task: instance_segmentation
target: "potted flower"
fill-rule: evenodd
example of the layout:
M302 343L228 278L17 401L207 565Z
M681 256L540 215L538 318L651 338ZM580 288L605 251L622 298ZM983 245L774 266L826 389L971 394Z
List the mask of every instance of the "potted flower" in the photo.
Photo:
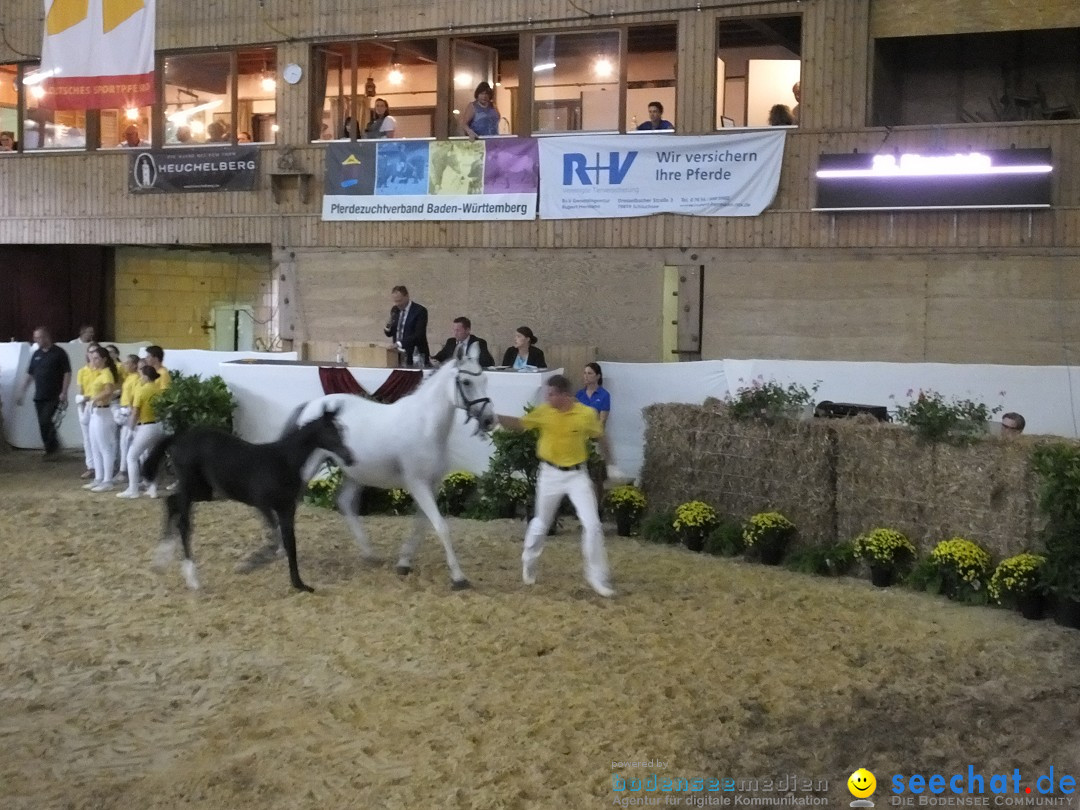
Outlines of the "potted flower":
M872 583L880 588L892 585L897 569L915 559L916 549L906 536L896 530L885 528L876 528L858 537L854 542L854 554L869 565Z
M609 491L605 499L606 506L615 516L617 531L619 536L629 537L645 512L647 504L645 495L637 486L627 484L615 487Z
M755 514L746 521L743 530L743 538L747 548L757 554L763 563L770 565L778 565L796 529L795 525L782 514L774 511Z
M477 491L478 479L473 473L465 471L455 471L446 476L443 481L437 496L437 501L440 511L444 514L450 516L460 516L465 510L469 501Z
M942 582L941 591L951 599L964 599L972 601L984 601L985 583L990 570L991 560L990 555L973 541L957 537L937 543L930 555L931 561L936 565Z
M1001 405L991 408L984 403L954 397L948 400L938 391L920 389L915 397L913 389L906 392L911 399L908 405L896 407L896 421L912 427L921 438L930 442L948 441L957 444L969 443L988 432L990 416L1004 409Z
M1022 553L1001 561L991 577L988 588L991 597L998 603L1013 602L1026 619L1042 619L1045 607L1045 599L1042 584L1042 568L1046 561L1045 556L1029 553Z
M681 504L676 508L672 525L680 541L689 549L693 551L700 551L704 548L705 540L708 535L719 522L717 514L713 508L704 502L695 500Z
M318 476L309 481L304 497L304 502L322 508L335 509L337 497L342 483L343 475L341 469L336 466L331 466L323 469Z
M737 419L759 419L770 422L782 417L797 418L802 415L812 415L813 398L821 382L815 382L809 389L800 384L792 382L785 386L773 380L765 381L761 376L751 381L751 385L738 388L733 396L729 396L726 400L731 416Z

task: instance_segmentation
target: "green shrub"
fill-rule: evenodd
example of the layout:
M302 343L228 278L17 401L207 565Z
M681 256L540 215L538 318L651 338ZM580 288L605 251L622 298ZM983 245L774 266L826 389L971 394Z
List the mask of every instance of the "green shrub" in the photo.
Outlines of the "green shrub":
M671 509L656 512L645 517L641 523L640 532L642 539L655 543L675 545L680 543L680 537L678 532L674 527L675 511Z
M334 465L327 465L320 475L309 482L304 495L304 502L320 508L336 509L336 501L341 487L343 476L341 469Z
M172 371L170 385L154 401L155 414L168 430L176 433L196 425L217 428L231 432L233 425L233 415L237 402L221 377L216 374L205 381L197 375L185 375L178 371Z
M719 524L706 536L703 552L716 556L732 557L741 554L745 549L742 526L739 522L721 517Z
M437 494L437 504L441 514L453 516L460 516L465 512L469 503L476 495L478 488L478 479L473 473L465 471L457 471L451 473L444 478Z
M842 542L827 546L801 549L793 552L785 562L785 566L792 570L815 575L836 577L846 575L852 568L856 559L854 549L851 543Z

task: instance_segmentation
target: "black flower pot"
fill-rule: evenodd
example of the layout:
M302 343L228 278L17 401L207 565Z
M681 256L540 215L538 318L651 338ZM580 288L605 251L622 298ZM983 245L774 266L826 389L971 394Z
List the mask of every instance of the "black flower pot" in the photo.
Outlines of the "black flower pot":
M1046 609L1046 601L1042 593L1028 593L1017 597L1016 602L1020 613L1025 619L1034 620L1040 620L1044 617Z
M892 586L895 576L895 568L890 565L873 565L870 567L871 581L874 586L883 588Z
M700 552L704 549L705 539L704 533L699 531L697 532L686 533L683 537L683 544L690 550L696 552Z
M617 535L623 537L630 537L632 532L634 522L631 516L620 512L615 513Z
M760 546L759 553L761 562L766 565L779 565L784 555L785 546L777 544L769 544Z
M1080 629L1080 601L1074 599L1064 598L1059 596L1056 601L1055 619L1056 623L1065 627L1076 629Z

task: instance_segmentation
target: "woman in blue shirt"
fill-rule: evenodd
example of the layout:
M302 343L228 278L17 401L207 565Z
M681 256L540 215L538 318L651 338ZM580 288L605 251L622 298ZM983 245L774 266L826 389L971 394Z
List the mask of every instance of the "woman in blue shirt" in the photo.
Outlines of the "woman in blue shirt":
M609 392L603 388L603 375L599 363L592 362L585 365L583 373L583 380L586 386L576 392L576 397L578 401L598 411L601 423L605 425L610 411L611 401Z

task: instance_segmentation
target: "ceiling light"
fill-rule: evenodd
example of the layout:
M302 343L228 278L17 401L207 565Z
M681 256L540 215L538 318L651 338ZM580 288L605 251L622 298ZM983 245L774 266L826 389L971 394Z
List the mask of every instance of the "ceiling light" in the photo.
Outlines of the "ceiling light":
M264 92L271 93L276 90L276 80L271 76L265 74L261 81L261 87Z
M191 116L192 114L206 110L213 109L222 105L223 102L220 98L215 100L186 109L177 110L167 116L168 120L180 124L186 123L187 118ZM194 129L194 121L192 125Z
M388 80L393 85L401 85L404 80L404 75L399 64L395 63L392 67L388 74Z
M138 108L131 107L125 110L125 115L127 120L134 122L138 121L139 117L139 112Z
M610 60L605 57L601 57L596 60L593 67L595 75L601 78L606 78L611 76L613 72L613 66Z
M473 78L471 73L465 72L461 72L455 75L455 86L459 88L467 88L471 86Z
M549 70L553 70L556 66L556 62L548 62L535 65L533 69L535 73L544 71Z
M39 99L43 98L47 94L44 88L38 85L35 85L30 88L30 93L35 99Z
M50 77L61 73L61 68L57 67L49 70L44 71L38 70L24 77L23 84L27 86L37 85Z

